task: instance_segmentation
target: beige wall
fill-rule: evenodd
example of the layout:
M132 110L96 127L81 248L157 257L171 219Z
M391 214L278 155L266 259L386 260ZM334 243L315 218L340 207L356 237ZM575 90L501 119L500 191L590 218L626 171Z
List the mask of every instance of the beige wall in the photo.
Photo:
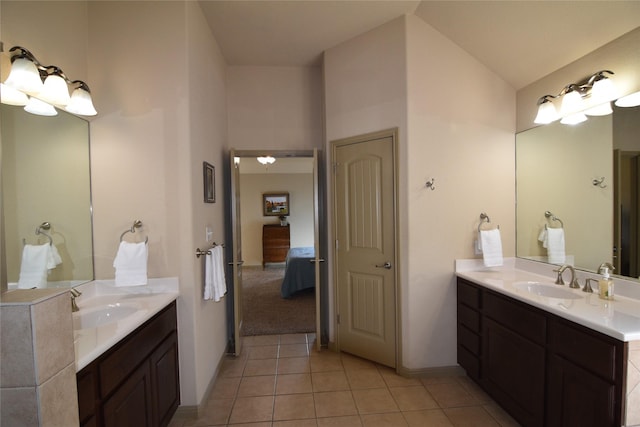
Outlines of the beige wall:
M314 246L313 187L313 174L309 173L279 173L245 174L241 173L240 177L242 244L243 259L246 266L262 265L262 225L267 224L279 223L279 218L275 216L263 216L262 195L267 192L288 192L290 196L290 215L286 218L290 226L290 247L303 247Z
M316 67L274 67L230 66L227 74L229 146L238 149L278 149L282 150L293 149L298 150L322 148L323 127L322 114L322 91L321 70Z
M397 126L399 131L399 254L402 343L402 365L408 370L456 365L455 299L454 258L473 258L473 242L480 212L487 212L494 222L501 225L504 256L514 256L514 121L515 91L497 76L414 15L400 18L327 51L325 61L327 140L331 140ZM436 190L432 192L424 187L426 179L436 178Z
M611 77L622 96L640 90L640 27L634 30L535 82L517 91L517 132L534 127L533 121L537 112L536 101L545 94L557 95L566 84L575 83L603 69L610 70L616 74Z
M181 297L178 301L181 389L182 405L192 406L200 403L226 346L225 302L202 301L202 261L194 256L195 247L205 247L205 225L212 226L216 241L223 241L224 200L220 196L216 204L203 204L202 199L202 160L216 165L218 194L222 193L221 172L226 139L225 64L215 41L210 34L197 2L95 2L89 3L90 76L98 115L91 125L96 275L100 278L113 278L112 261L116 251L120 233L135 219L143 220L142 232L149 237L149 277L179 276Z

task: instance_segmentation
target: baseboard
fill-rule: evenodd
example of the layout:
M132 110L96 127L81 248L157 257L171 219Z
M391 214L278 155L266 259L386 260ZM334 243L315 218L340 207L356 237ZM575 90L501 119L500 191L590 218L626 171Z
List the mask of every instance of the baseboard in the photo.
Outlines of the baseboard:
M410 369L403 367L397 367L397 373L402 376L413 378L435 378L445 376L466 376L465 370L461 367L456 365L457 366L450 366L427 368L414 369Z
M192 405L186 406L182 405L178 407L174 415L173 419L182 420L192 420L197 419L205 413L205 408L221 369L224 360L228 357L234 357L227 355L225 352L222 356L217 365L213 376L210 381L200 402L198 405Z

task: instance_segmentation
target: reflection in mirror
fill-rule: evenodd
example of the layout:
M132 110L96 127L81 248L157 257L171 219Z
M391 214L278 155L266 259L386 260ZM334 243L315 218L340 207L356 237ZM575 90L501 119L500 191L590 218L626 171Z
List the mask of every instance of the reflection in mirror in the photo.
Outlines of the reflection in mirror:
M49 236L60 258L60 263L46 272L46 283L37 287L57 287L74 286L93 279L93 257L89 157L89 124L84 120L62 111L53 117L38 116L27 113L20 107L0 105L0 116L2 127L2 192L4 211L7 276L9 289L17 287L22 267L27 271L33 270L34 254L26 250L27 256L23 258L26 244L29 250L49 243ZM48 227L41 225L48 223Z
M545 216L545 212L549 211L563 222L565 262L587 271L595 271L602 262L611 262L616 268L614 274L636 278L640 275L640 211L638 207L640 180L639 170L640 142L640 107L627 108L615 108L613 115L589 118L586 122L573 126L564 125L557 122L525 131L516 135L517 235L516 256L549 263L550 248L542 244L545 228L558 228L561 223Z

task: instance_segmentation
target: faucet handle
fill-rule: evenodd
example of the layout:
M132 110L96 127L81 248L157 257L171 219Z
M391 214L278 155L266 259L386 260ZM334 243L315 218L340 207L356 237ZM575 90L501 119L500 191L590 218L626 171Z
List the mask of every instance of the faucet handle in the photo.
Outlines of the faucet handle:
M590 282L592 282L592 281L597 283L599 281L596 279L590 278L586 278L585 283L585 284L582 290L583 292L592 293L594 292L592 287L591 286Z
M564 281L562 274L564 271L564 266L553 270L552 271L557 273L557 277L555 283L555 284L560 285L565 285L566 283Z

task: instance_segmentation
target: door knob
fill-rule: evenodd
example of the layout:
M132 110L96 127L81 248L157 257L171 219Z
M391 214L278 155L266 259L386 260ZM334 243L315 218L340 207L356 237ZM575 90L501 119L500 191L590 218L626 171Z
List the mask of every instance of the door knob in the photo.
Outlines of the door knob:
M379 265L375 265L376 269L377 268L391 269L392 267L391 263L390 262L386 262L383 264Z

